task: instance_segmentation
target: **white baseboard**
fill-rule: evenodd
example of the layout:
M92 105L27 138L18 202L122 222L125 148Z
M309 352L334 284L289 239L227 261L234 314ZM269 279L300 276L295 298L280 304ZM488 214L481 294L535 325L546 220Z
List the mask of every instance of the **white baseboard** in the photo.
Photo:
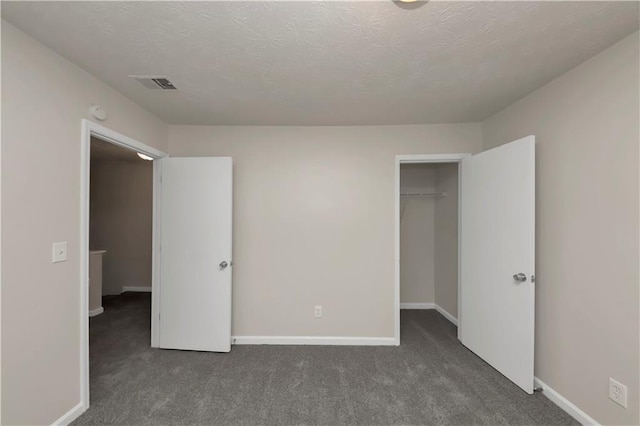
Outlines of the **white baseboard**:
M324 345L367 346L392 346L396 345L395 338L391 337L332 337L292 336L232 336L232 344L237 345Z
M89 310L89 317L93 317L99 315L104 312L104 308L102 307L97 308L92 310Z
M534 378L535 386L538 388L542 388L542 393L550 400L576 420L583 425L589 425L600 426L600 424L571 402L556 391L537 378Z
M152 287L150 286L123 286L122 288L122 292L120 293L129 292L152 292Z
M451 314L438 305L436 303L435 308L437 312L438 312L455 325L458 326L458 321L456 317L455 317Z
M422 310L423 309L434 309L436 304L432 303L400 303L400 309Z
M86 410L82 402L80 402L74 407L54 422L51 424L54 426L64 426L68 425L80 416Z

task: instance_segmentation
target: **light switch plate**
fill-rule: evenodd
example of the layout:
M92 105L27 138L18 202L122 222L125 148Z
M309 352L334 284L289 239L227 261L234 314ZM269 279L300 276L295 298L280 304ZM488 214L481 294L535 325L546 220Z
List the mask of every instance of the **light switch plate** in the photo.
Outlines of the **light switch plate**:
M55 263L67 261L67 242L54 242L52 248L52 262Z

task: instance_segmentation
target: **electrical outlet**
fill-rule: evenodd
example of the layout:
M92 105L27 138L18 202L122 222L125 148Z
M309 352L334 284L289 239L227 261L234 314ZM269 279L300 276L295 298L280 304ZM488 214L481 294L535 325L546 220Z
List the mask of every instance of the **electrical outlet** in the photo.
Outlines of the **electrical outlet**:
M609 398L623 407L627 409L627 387L624 385L609 377Z
M320 305L316 306L315 307L315 313L314 311L315 318L321 318L322 316L322 306L318 306Z

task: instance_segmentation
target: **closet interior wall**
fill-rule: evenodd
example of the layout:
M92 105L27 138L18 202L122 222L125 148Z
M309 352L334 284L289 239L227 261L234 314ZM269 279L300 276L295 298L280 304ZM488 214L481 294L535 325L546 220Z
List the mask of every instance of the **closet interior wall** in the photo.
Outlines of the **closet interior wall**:
M434 289L435 303L443 310L449 313L454 318L458 318L458 201L459 197L458 182L458 163L444 163L435 165L435 184L436 192L447 193L444 197L436 199L434 217L435 240L434 263Z
M435 199L418 197L414 198L400 195L400 304L435 304L435 273L434 269L435 229ZM435 191L434 170L432 166L421 164L408 164L401 165L400 178L400 194L431 193Z

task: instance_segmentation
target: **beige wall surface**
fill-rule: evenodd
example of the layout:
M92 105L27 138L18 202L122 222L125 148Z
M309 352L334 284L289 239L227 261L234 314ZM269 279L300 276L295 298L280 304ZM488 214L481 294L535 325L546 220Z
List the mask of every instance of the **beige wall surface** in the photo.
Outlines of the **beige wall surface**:
M446 197L437 199L435 204L434 221L435 236L434 267L434 280L435 286L434 293L435 303L457 319L458 313L458 163L446 163L435 165L435 192L446 192Z
M80 402L80 334L79 301L80 191L80 154L81 118L89 118L88 107L97 103L106 107L110 116L102 125L166 151L167 126L131 101L4 21L2 25L2 230L2 424L50 424ZM51 264L51 244L55 241L68 241L68 262Z
M489 148L532 134L537 137L536 359L535 374L542 380L602 424L639 424L639 247L639 45L637 32L487 120L483 126L484 148ZM625 409L608 399L608 380L610 376L628 386L629 407Z
M102 294L108 295L121 294L123 286L151 287L152 259L153 178L153 162L141 160L135 161L91 160L90 249L107 251L103 258L103 281Z
M278 335L313 336L393 337L394 328L394 216L395 154L478 152L481 144L480 124L457 124L453 125L314 127L245 127L169 126L170 154L174 156L232 156L234 161L234 216L233 335L269 336ZM313 305L324 305L323 319L314 319Z
M102 278L103 272L102 263L104 254L100 252L90 252L89 261L89 311L94 311L102 307Z
M400 303L434 303L434 265L435 231L434 227L436 198L401 198L400 203L401 210L400 231ZM401 193L422 193L434 191L434 170L432 166L427 164L406 164L401 166L400 175L400 185Z

